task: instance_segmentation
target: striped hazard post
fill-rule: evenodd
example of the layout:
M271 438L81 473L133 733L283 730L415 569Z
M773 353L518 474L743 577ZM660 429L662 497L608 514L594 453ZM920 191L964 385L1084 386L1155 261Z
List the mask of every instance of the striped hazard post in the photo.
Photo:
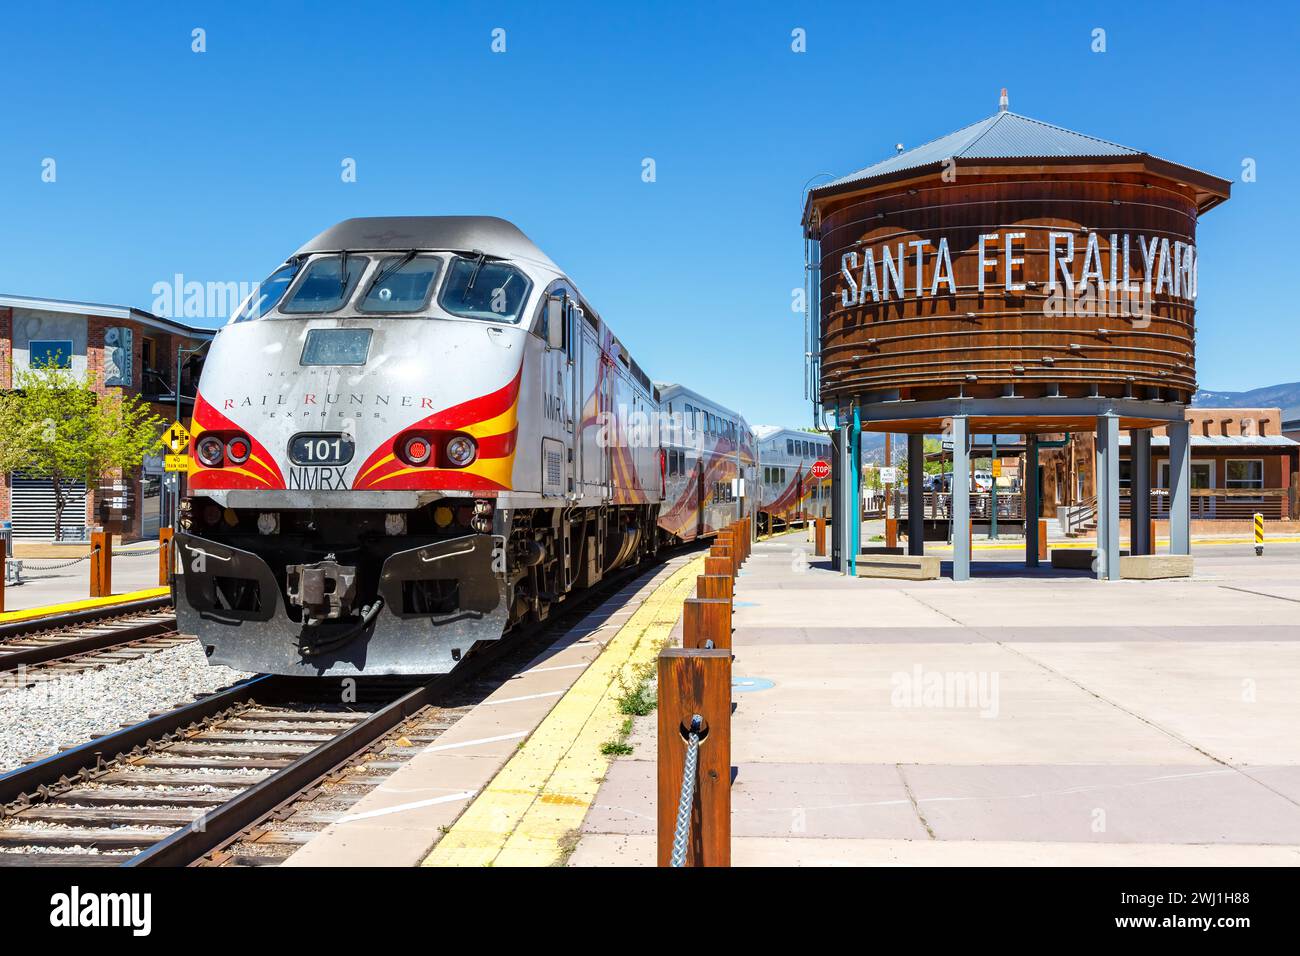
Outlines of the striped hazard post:
M1260 513L1255 513L1253 517L1254 519L1254 532L1255 552L1257 556L1262 556L1263 552L1264 536L1264 516Z

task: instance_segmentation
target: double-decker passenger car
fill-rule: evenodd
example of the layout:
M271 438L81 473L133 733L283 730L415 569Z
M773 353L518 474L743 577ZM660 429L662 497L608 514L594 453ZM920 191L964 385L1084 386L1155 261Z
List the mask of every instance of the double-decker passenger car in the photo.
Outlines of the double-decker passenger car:
M753 436L743 416L680 384L659 383L661 440L664 451L665 494L659 520L661 528L676 539L687 541L704 536L752 512L752 504L747 503L755 485Z
M831 478L815 479L809 472L818 459L830 461L831 445L828 437L817 433L787 429L779 426L755 426L754 433L762 485L759 507L760 524L767 531L814 517L829 517L831 502Z

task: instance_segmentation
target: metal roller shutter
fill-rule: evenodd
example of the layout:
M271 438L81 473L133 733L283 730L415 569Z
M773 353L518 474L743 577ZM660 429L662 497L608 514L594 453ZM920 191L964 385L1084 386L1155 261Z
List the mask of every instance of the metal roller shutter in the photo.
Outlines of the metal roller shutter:
M53 540L55 521L55 499L52 482L47 478L30 478L14 472L10 477L11 515L14 539L36 539ZM78 481L64 509L62 528L63 540L83 540L86 535L86 486Z

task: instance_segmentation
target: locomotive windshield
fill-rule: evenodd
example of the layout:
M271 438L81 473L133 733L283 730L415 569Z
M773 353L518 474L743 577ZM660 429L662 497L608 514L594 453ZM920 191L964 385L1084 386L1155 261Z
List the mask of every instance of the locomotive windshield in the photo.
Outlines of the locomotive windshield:
M272 275L265 279L232 318L231 322L241 322L261 318L273 310L296 275L299 267L297 263L289 263L276 270Z
M280 308L280 312L288 314L325 313L337 311L350 299L369 261L367 257L343 253L318 259L309 265L306 272L287 301Z
M426 308L440 267L440 260L433 257L417 257L413 251L404 256L384 258L381 262L376 275L364 297L357 307L358 311L369 312L396 313L421 311Z
M517 323L531 284L523 273L506 263L488 259L481 255L471 258L457 256L452 261L438 302L444 310L456 316Z

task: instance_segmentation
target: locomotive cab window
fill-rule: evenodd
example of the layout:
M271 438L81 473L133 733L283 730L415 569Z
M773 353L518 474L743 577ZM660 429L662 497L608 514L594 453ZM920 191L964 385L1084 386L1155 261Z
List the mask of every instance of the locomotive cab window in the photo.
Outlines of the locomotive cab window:
M280 312L288 314L319 314L337 311L350 299L369 261L368 257L340 254L318 258L309 265L286 302L280 308Z
M362 365L366 364L372 333L371 329L313 329L308 331L300 361L302 366L327 366Z
M514 323L518 321L531 284L524 274L509 264L481 256L470 258L457 256L452 260L439 299L440 306L450 314L461 317Z
M274 309L299 271L299 265L295 262L281 267L260 283L258 287L233 316L230 322L235 323L253 320L264 317Z
M440 260L433 257L408 255L382 259L366 294L357 307L358 311L378 313L407 313L421 311L427 307L440 267Z

